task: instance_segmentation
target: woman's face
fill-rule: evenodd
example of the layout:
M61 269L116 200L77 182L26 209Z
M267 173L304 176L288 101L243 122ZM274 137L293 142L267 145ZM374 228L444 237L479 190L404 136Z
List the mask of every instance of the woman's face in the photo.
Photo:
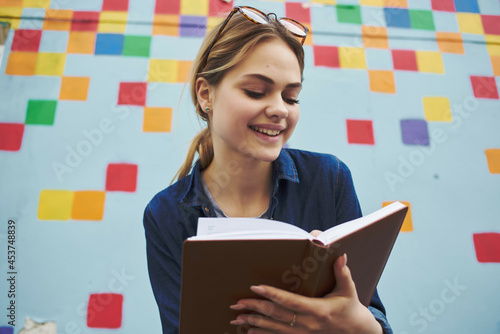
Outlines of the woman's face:
M274 161L278 156L282 148L290 138L298 121L299 113L298 97L301 90L301 73L298 61L292 50L282 40L270 40L258 44L251 53L246 56L242 62L229 71L219 85L211 90L211 102L209 116L212 126L211 131L216 156L223 153L228 159L237 159L242 156L268 162Z

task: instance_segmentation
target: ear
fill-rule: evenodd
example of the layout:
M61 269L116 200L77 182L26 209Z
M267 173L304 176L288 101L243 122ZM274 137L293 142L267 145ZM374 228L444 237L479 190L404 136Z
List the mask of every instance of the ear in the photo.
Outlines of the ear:
M203 112L208 113L208 114L212 112L212 95L213 89L212 87L205 78L201 77L199 77L196 81L196 89L197 99L200 106ZM210 112L206 112L206 108L210 108Z

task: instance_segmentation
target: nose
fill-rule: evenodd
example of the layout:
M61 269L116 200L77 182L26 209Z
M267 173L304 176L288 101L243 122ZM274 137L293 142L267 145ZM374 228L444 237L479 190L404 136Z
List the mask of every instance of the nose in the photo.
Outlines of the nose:
M275 118L282 119L288 117L288 109L281 95L273 98L270 102L266 109L266 115L270 118Z

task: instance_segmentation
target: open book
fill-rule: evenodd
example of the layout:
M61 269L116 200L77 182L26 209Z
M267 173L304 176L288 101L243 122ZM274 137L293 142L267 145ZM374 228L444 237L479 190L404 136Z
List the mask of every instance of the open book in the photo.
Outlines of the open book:
M360 303L368 306L399 232L408 208L400 202L395 202L369 215L335 226L325 231L315 238L306 231L289 224L272 220L249 218L199 218L197 235L184 241L183 251L180 326L180 333L236 333L243 330L229 324L241 311L230 310L229 306L235 303L242 298L260 298L249 289L251 285L265 284L310 297L321 297L332 291L335 284L333 262L345 252L348 257L348 265L355 283Z

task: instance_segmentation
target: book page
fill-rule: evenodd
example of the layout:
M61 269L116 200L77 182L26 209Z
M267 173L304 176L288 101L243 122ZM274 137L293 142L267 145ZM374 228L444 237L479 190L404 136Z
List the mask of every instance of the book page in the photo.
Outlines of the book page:
M320 241L324 244L327 245L345 236L350 234L355 231L359 230L371 224L375 223L383 218L388 216L406 207L405 205L399 202L395 202L374 212L370 214L348 222L335 226L327 230L320 234L317 238Z
M198 227L196 236L188 239L193 240L227 240L250 239L314 239L309 233L296 226L286 223L273 220L256 218L203 218L198 219Z

